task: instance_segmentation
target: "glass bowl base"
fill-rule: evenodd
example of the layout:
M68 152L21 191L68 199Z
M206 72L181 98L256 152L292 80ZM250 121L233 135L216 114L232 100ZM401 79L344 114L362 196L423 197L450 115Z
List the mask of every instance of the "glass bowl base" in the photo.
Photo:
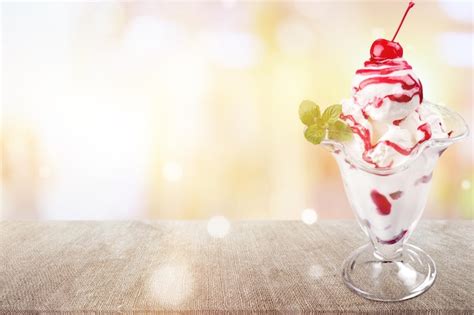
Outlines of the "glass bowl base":
M374 250L372 245L368 244L354 251L344 262L342 275L345 283L349 288L367 299L388 302L403 301L417 296L428 290L434 282L436 277L436 268L433 260L422 250L416 246L405 244L403 250L402 254L399 258L392 260L381 260L374 256Z

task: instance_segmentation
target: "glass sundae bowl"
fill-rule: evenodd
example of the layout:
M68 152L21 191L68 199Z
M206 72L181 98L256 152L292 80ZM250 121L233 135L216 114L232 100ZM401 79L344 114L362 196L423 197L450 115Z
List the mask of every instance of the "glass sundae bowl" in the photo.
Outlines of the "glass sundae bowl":
M342 275L347 286L357 293L368 299L383 301L399 301L412 298L423 293L434 283L436 276L435 262L421 249L407 243L421 216L427 201L433 171L440 156L447 147L466 137L468 133L468 127L461 116L445 107L426 102L423 105L440 114L448 130L452 130L449 137L440 139L433 138L421 144L399 165L389 168L375 168L361 160L360 156L351 156L350 142L339 142L325 137L321 144L332 152L338 164L347 196L359 224L371 242L354 251L344 262Z

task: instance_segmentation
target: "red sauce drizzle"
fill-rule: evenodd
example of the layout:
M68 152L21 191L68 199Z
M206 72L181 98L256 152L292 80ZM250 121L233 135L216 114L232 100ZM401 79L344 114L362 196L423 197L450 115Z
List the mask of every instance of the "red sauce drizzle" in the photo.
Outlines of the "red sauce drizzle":
M389 194L389 195L393 200L397 200L402 197L403 193L403 191L398 191L394 192Z
M399 124L404 121L406 117L398 120L394 120L393 123L392 121L393 125L397 126L401 125Z
M389 140L385 140L378 143L376 145L382 143L386 145L391 147L398 152L403 155L409 155L417 146L417 145L422 143L426 141L431 138L431 131L430 127L428 123L426 123L421 125L416 129L421 131L424 133L424 137L420 140L414 146L410 148L404 148L393 142Z
M369 59L368 61L364 62L364 66L366 67L371 66L379 67L386 66L399 66L410 67L411 70L411 66L405 60L395 59L385 59L381 60Z
M411 154L414 149L420 144L430 139L432 134L429 124L427 123L421 125L416 129L424 133L424 137L420 140L413 146L410 148L405 148L389 140L381 141L372 146L370 131L366 128L357 122L352 115L347 115L341 114L340 117L343 120L348 120L352 122L351 130L360 137L364 144L364 151L362 157L366 162L373 165L377 168L381 168L378 164L372 161L372 160L368 155L370 151L380 144L384 144L391 147L399 153L406 156ZM388 167L392 166L392 162Z
M381 75L385 75L390 74L394 72L404 70L409 70L413 68L410 65L406 64L407 65L403 65L390 67L379 69L360 69L356 71L356 74L365 75L377 74Z
M388 95L383 98L389 98L390 100L402 103L406 103L412 100L414 96L418 95L420 99L420 104L423 100L423 94L421 80L416 80L409 74L401 76L385 76L397 71L413 69L405 60L396 60L392 59L376 60L370 60L365 62L364 67L372 66L376 69L360 69L356 71L356 74L363 75L376 75L376 76L363 80L354 90L357 92L370 85L383 83L390 84L400 84L403 90L408 91L416 88L414 93L411 94L413 95L399 94ZM380 102L377 102L378 108L384 103Z
M388 84L401 84L402 88L405 90L410 90L416 87L419 87L418 81L414 80L412 76L410 75L403 75L405 76L389 77L391 76L385 77L371 77L364 80L360 83L358 89L356 90L361 90L370 85L375 84L387 83Z
M382 240L377 237L378 242L385 245L392 245L396 243L402 239L408 231L409 230L402 230L396 237L390 240Z
M398 76L390 76L391 73L402 70L413 69L405 60L396 60L392 59L376 60L365 61L364 66L371 66L375 69L358 69L355 74L364 75L376 75L361 81L357 87L354 87L354 94L371 85L378 84L399 84L403 90L410 93L392 94L387 95L382 98L374 98L370 105L376 108L380 108L384 103L384 98L394 102L403 103L409 103L415 96L419 95L419 103L423 102L423 88L420 80L416 80L413 76L409 74ZM362 158L368 163L373 165L377 168L381 167L369 157L369 152L381 143L391 147L399 153L405 155L411 154L418 144L425 142L431 138L431 133L430 126L426 123L417 128L424 133L424 137L411 148L405 148L389 140L381 141L372 146L370 131L356 121L352 115L347 115L341 114L340 118L343 120L348 120L352 122L351 128L354 133L360 137L364 144L364 151ZM370 118L364 107L360 110L365 119ZM392 122L397 127L406 117ZM353 101L357 102L356 94Z
M372 190L370 195L372 200L376 206L377 209L380 215L389 215L391 211L392 206L388 199L382 194L375 190Z
M415 181L415 186L419 185L420 184L425 184L429 182L432 178L433 173L431 172L430 174L426 175L425 175L421 177Z

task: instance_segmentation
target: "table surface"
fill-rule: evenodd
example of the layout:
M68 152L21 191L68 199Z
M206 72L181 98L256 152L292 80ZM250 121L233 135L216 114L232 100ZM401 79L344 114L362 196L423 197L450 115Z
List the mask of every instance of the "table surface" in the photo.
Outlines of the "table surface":
M401 312L472 313L474 309L474 262L473 257L474 223L470 221L422 221L410 240L431 255L437 264L438 276L434 286L421 296L404 302L388 303L368 301L349 291L341 280L341 264L350 252L367 241L355 221L320 221L311 226L295 221L253 221L231 222L229 233L222 238L213 238L208 234L206 221L163 221L149 222L137 221L71 222L51 221L47 222L0 222L0 311L73 311L132 312L155 311L223 311L258 312L262 311L301 312Z

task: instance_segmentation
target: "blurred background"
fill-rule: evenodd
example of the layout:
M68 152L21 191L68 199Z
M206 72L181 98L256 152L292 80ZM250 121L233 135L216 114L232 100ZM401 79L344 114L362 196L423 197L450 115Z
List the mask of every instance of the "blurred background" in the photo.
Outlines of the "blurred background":
M380 37L391 38L406 7L407 1L244 2L227 0L223 1L145 2L1 2L1 96L2 194L0 219L206 219L217 215L232 219L301 219L312 223L318 218L353 218L335 162L328 152L303 140L303 127L298 118L298 106L302 99L312 99L324 107L350 96L350 82L355 70L367 59L372 41ZM417 1L397 38L404 48L406 57L422 80L426 99L446 105L462 114L473 130L473 5L471 1ZM473 137L452 147L443 155L435 172L433 186L425 218L473 218Z

